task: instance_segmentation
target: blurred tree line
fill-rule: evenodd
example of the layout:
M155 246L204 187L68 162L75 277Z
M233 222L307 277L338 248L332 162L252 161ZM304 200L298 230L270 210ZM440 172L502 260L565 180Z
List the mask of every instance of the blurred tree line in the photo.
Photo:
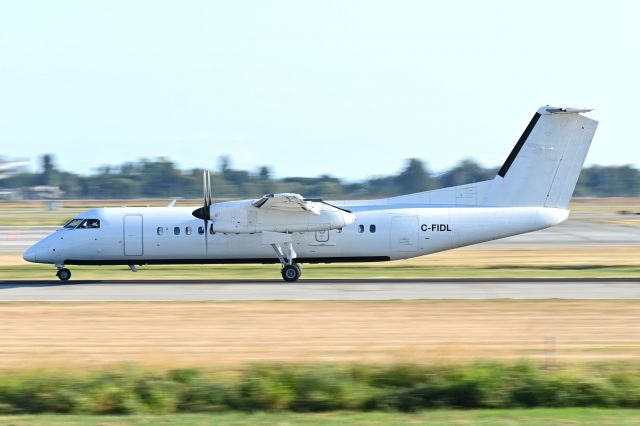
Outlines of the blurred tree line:
M220 157L217 171L212 174L213 195L218 198L241 197L257 197L266 193L291 192L300 193L308 197L339 198L345 197L362 198L389 196L404 194L492 179L498 168L484 168L471 159L465 159L452 168L441 174L433 174L424 162L414 158L407 160L403 169L396 175L370 178L361 182L346 182L331 176L274 178L268 166L259 167L255 172L233 169L230 157ZM65 198L90 198L94 199L123 198L167 198L177 196L187 198L199 198L202 193L202 169L179 170L173 162L165 158L144 159L115 166L102 166L93 175L80 175L58 169L51 153L41 157L41 171L36 173L20 173L0 181L0 189L28 187L41 185L61 187ZM585 197L640 196L640 170L627 166L591 166L583 170L574 195Z

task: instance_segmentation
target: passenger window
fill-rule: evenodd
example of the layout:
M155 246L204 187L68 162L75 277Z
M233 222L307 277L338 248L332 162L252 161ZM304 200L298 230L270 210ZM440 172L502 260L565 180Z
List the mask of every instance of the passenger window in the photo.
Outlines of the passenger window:
M364 225L360 224L358 227L358 231L359 233L363 233L364 231Z
M158 227L157 230L157 235L159 236L163 235L164 229L163 227Z
M199 235L203 235L205 232L204 233L204 228L203 226L199 226L198 229L198 233Z
M180 235L180 227L176 227L178 226L174 227L174 235Z
M371 224L369 228L370 232L371 233L375 233L376 231L376 225L372 224L372 226Z
M192 233L192 228L191 226L187 226L185 229L185 234L187 235L191 235Z

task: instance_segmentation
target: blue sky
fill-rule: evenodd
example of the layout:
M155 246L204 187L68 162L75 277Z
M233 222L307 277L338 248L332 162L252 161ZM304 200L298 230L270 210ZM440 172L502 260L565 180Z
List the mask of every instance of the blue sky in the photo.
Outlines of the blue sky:
M88 1L0 1L0 155L35 159L42 153L53 152L62 168L88 174L100 165L164 156L184 167L216 167L219 155L231 155L237 168L250 169L269 164L278 176L311 176L329 174L354 180L398 171L407 157L421 158L435 171L442 171L465 157L473 157L488 167L501 164L536 109L545 104L597 108L590 116L601 121L587 163L640 165L635 105L639 96L640 58L638 54L640 3L591 1L455 1L439 2L417 1L134 1L86 2Z

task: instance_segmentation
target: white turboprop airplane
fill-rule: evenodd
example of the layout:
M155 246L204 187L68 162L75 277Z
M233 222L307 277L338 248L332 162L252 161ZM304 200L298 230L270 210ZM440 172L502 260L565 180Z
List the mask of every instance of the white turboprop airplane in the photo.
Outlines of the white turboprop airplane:
M64 265L128 265L135 273L136 265L169 264L282 263L282 279L291 282L301 277L301 263L363 262L386 261L409 258L543 229L563 222L569 215L568 206L598 123L580 114L591 110L547 107L537 111L496 176L491 180L383 199L329 202L288 193L265 195L260 199L212 203L209 173L204 176L204 207L173 207L173 202L167 207L125 208L98 208L81 213L57 231L30 247L23 255L28 262L55 264L59 280L68 280L72 274Z

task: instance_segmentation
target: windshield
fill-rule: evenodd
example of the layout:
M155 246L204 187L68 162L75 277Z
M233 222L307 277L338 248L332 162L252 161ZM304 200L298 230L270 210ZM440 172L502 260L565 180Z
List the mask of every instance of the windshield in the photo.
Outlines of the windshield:
M100 219L85 219L79 218L81 219L73 219L68 222L64 225L64 228L71 229L95 229L100 228Z
M100 221L97 219L85 219L79 227L80 228L89 228L93 229L101 227L100 226Z
M84 219L71 219L71 220L67 222L64 226L64 228L73 229L77 227L83 220Z

